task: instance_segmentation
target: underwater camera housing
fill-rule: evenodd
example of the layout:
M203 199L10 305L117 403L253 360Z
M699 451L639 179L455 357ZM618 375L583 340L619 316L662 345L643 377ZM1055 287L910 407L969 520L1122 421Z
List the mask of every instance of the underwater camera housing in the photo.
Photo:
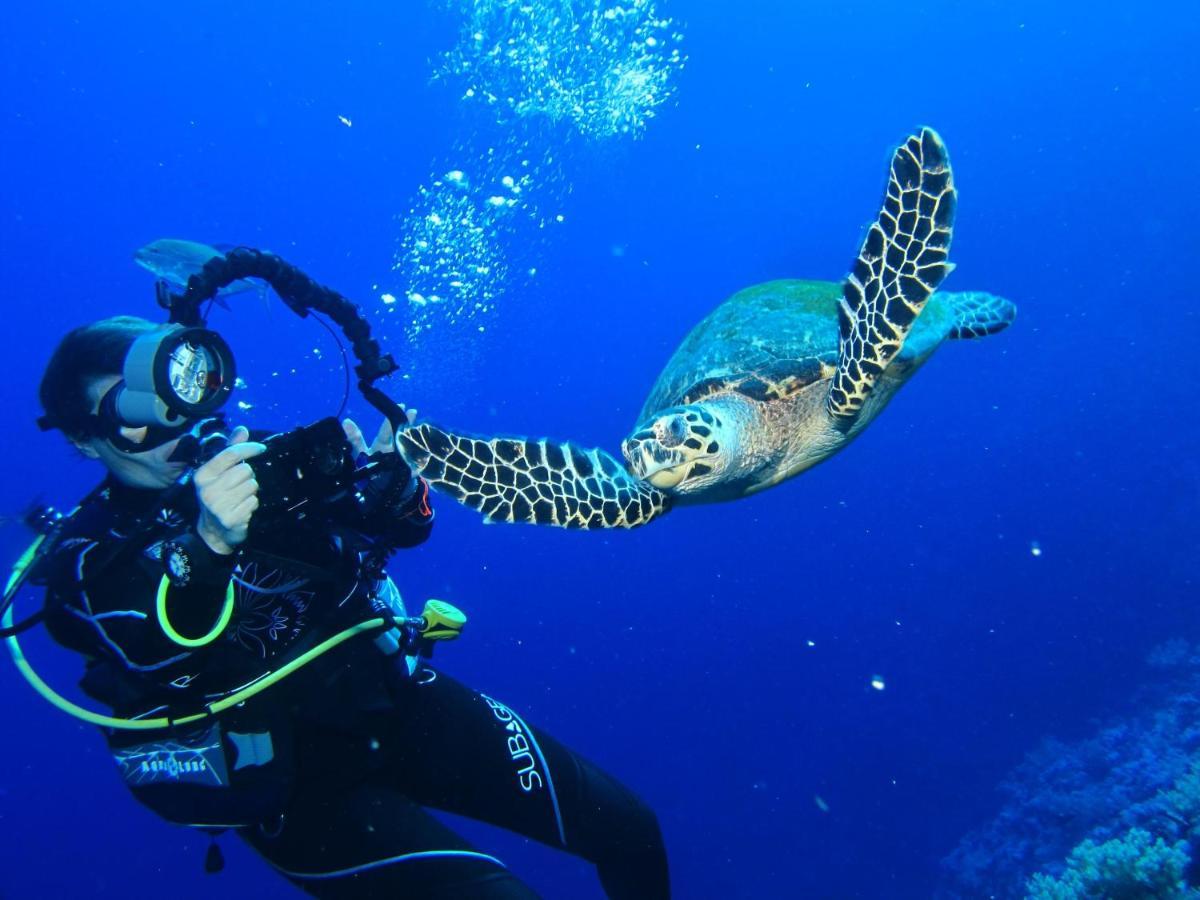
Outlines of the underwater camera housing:
M259 485L259 517L298 512L311 505L336 502L353 489L358 473L347 438L340 423L332 416L315 423L268 437L263 442L268 450L253 461L255 477Z
M239 279L258 278L267 281L291 311L303 318L314 312L327 316L349 341L356 361L357 388L364 399L383 414L397 431L408 422L403 408L374 384L398 369L392 355L383 353L360 309L332 289L319 285L298 269L271 253L242 247L208 261L200 272L190 277L184 294L172 294L163 281L158 284L158 303L170 311L170 321L197 332L204 327L200 306L214 297L221 288ZM269 521L286 514L303 516L332 505L354 491L358 482L397 461L379 457L362 467L357 467L355 455L338 419L331 417L262 440L268 450L252 461L259 488L256 521ZM193 460L199 464L217 454L228 442L218 431L221 424L199 424L199 452ZM233 372L232 353L227 354L227 368ZM215 410L206 406L203 412L211 415Z
M269 522L285 515L303 516L337 502L355 489L356 482L370 472L356 466L351 448L341 425L336 418L327 417L312 424L269 436L260 441L267 447L266 451L253 459L252 466L258 485L259 506L254 518L255 522ZM217 432L202 439L200 452L193 462L201 465L229 445L225 435Z

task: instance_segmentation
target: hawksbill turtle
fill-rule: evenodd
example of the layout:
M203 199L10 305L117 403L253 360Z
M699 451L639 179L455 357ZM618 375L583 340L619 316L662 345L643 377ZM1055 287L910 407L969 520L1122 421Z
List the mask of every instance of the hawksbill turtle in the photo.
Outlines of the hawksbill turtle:
M1016 316L1010 301L983 292L935 292L952 267L947 260L957 198L946 149L938 134L927 128L907 138L893 153L883 204L844 283L783 279L747 288L730 297L690 332L667 364L645 402L637 427L622 445L627 469L607 452L544 439L478 438L452 433L426 422L412 426L397 435L398 446L430 483L493 521L526 522L580 528L636 527L678 505L735 499L768 488L809 468L844 448L868 425L945 339L976 338L1003 330Z

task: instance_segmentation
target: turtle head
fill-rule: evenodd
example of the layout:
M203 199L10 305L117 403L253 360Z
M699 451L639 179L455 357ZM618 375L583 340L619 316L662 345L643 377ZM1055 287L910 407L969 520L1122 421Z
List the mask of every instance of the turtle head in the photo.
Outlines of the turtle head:
M677 494L697 493L722 480L730 467L730 462L739 445L730 423L705 408L703 404L692 404L659 411L639 425L622 444L622 450L632 473L656 487Z

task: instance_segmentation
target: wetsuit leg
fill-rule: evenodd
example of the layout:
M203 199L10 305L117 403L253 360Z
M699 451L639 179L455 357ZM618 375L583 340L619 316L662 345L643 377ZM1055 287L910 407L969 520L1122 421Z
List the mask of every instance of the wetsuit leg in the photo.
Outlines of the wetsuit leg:
M497 825L570 852L594 863L608 896L614 900L660 900L670 895L666 854L656 816L632 791L540 730L530 727L516 711L497 699L473 691L441 673L426 669L399 690L400 714L380 723L379 733L373 737L390 763L386 768L391 784L415 802Z
M282 820L267 827L241 829L241 836L293 883L312 896L334 900L417 898L428 900L536 900L537 895L504 868L499 860L474 848L393 787L369 782L347 787L309 783L300 787Z

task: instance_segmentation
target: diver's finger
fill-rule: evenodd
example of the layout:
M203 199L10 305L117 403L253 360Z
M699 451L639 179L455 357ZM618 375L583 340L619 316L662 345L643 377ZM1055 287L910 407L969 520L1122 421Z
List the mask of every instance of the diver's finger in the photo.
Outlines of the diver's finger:
M257 481L252 480L233 486L226 491L221 499L221 505L223 509L234 510L249 497L256 496L259 488Z
M221 490L227 490L252 480L255 474L250 464L243 462L242 464L232 467L224 472L213 484Z
M418 410L414 408L411 408L406 411L405 415L407 419L409 425L414 424L417 418L418 414Z
M372 445L371 450L372 453L384 453L393 452L394 448L392 426L389 420L384 419L379 428Z
M265 452L266 446L262 443L250 441L246 441L230 446L223 450L212 459L195 471L194 480L199 488L215 481L228 470L250 458Z
M240 503L232 510L230 518L232 522L248 522L253 512L259 508L260 502L257 495L251 495Z
M356 456L368 454L364 436L358 425L351 419L347 418L342 422L343 428L352 450Z
M247 428L239 425L234 429L229 438L229 445L232 445L242 443L248 440L249 436L249 432Z

